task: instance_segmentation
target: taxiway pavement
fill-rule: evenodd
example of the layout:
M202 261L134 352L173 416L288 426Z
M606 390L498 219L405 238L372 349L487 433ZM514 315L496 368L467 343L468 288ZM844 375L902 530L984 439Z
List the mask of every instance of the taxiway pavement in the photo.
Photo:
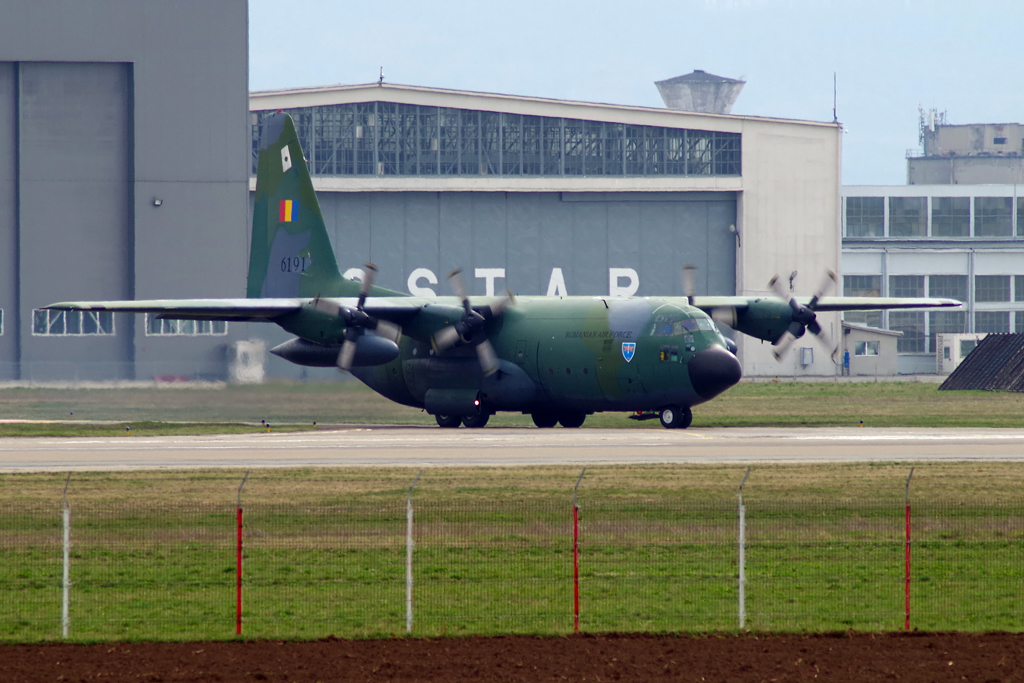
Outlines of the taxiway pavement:
M0 438L0 472L236 468L377 466L432 467L683 463L687 464L839 462L1024 461L1024 429L731 428L675 430L647 429L527 429L497 428L444 430L434 427L338 427L309 432L236 435L152 437L123 436L102 438Z

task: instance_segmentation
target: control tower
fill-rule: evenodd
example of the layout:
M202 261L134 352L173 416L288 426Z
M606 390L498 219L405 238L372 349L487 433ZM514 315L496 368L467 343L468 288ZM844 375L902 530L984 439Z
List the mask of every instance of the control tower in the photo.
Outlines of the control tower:
M707 73L701 70L694 70L692 73L661 81L655 83L664 101L667 108L678 110L712 114L729 114L733 105L745 84L743 80L726 78Z

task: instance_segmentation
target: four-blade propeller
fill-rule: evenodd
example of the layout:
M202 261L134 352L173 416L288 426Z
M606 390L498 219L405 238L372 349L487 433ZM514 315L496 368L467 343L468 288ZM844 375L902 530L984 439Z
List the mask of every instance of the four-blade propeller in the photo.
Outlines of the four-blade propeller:
M376 335L397 343L401 336L401 328L392 322L377 319L366 313L364 309L365 301L374 281L378 269L371 263L367 263L364 268L357 305L354 309L349 307L339 306L316 296L313 302L314 309L335 317L341 317L345 324L344 341L337 360L337 366L344 371L350 370L353 364L359 339L368 329L374 331Z
M804 305L797 302L783 286L777 276L773 276L769 284L778 297L787 302L792 311L792 318L786 330L773 344L773 354L777 360L781 360L791 344L808 330L818 337L821 341L830 351L833 359L838 351L838 347L833 345L831 340L817 320L815 311L819 300L829 289L837 284L837 276L830 270L826 270L825 276L817 291L808 304Z
M435 333L432 338L432 344L436 353L440 354L460 343L473 346L478 356L481 368L485 376L493 374L498 368L498 359L493 347L483 331L488 319L472 308L461 275L461 269L455 269L449 275L449 281L454 292L461 301L464 312L459 321ZM516 303L512 291L506 290L506 296L488 306L490 319L502 316L507 307Z

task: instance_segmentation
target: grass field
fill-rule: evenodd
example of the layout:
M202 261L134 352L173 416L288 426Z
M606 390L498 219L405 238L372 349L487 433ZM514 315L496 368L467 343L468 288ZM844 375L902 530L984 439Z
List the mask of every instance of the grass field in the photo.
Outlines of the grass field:
M142 423L232 423L236 429L260 428L263 420L276 426L324 424L387 424L434 425L433 418L420 410L394 404L355 381L326 382L272 382L263 385L101 389L93 388L12 388L0 390L0 418L71 421L115 421L121 432L129 423L135 432ZM829 383L763 383L742 383L710 402L694 408L694 426L853 426L863 420L867 426L1024 427L1024 393L938 391L936 384L911 382ZM587 418L586 427L661 428L658 421L635 422L622 413L604 413ZM530 417L504 412L492 418L490 426L533 426ZM0 423L0 435L36 434L47 429ZM179 426L173 428L198 433L199 427Z
M231 638L234 634L235 504L242 471L74 474L68 490L72 522L71 636L75 640ZM244 636L292 638L404 634L405 620L405 501L414 473L406 468L254 471L244 487ZM909 467L894 464L755 467L747 484L747 625L756 631L897 630L903 626L903 488ZM415 635L571 632L571 501L577 470L553 468L430 469L415 488ZM684 466L608 467L589 468L579 490L581 529L581 628L586 631L728 631L737 629L736 488L745 468ZM1020 496L1024 466L1015 463L918 465L911 488L914 519L912 625L925 630L1024 630L1024 517ZM61 500L65 478L54 473L0 476L0 641L56 640L60 634Z

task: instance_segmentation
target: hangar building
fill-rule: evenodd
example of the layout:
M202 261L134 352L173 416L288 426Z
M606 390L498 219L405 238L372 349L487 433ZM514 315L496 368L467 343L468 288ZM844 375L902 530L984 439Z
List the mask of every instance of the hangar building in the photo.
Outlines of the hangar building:
M825 269L839 267L840 128L838 124L569 101L378 83L251 93L253 171L263 115L282 109L294 118L342 269L372 261L380 268L379 285L420 294L450 294L444 276L458 266L469 275L470 294L480 296L508 288L520 295L683 295L679 269L688 262L698 266L697 294L769 294L767 284L775 273L791 279L797 295L810 295L820 285ZM739 353L746 375L837 374L829 352L806 336L781 366L770 354L770 346L738 335ZM824 329L839 335L838 316L822 315Z
M79 299L161 298L245 295L247 232L247 4L245 0L159 2L148 0L2 0L0 28L0 379L142 379L157 376L224 376L225 345L249 333L220 326L170 323L133 316L39 311L47 303Z

